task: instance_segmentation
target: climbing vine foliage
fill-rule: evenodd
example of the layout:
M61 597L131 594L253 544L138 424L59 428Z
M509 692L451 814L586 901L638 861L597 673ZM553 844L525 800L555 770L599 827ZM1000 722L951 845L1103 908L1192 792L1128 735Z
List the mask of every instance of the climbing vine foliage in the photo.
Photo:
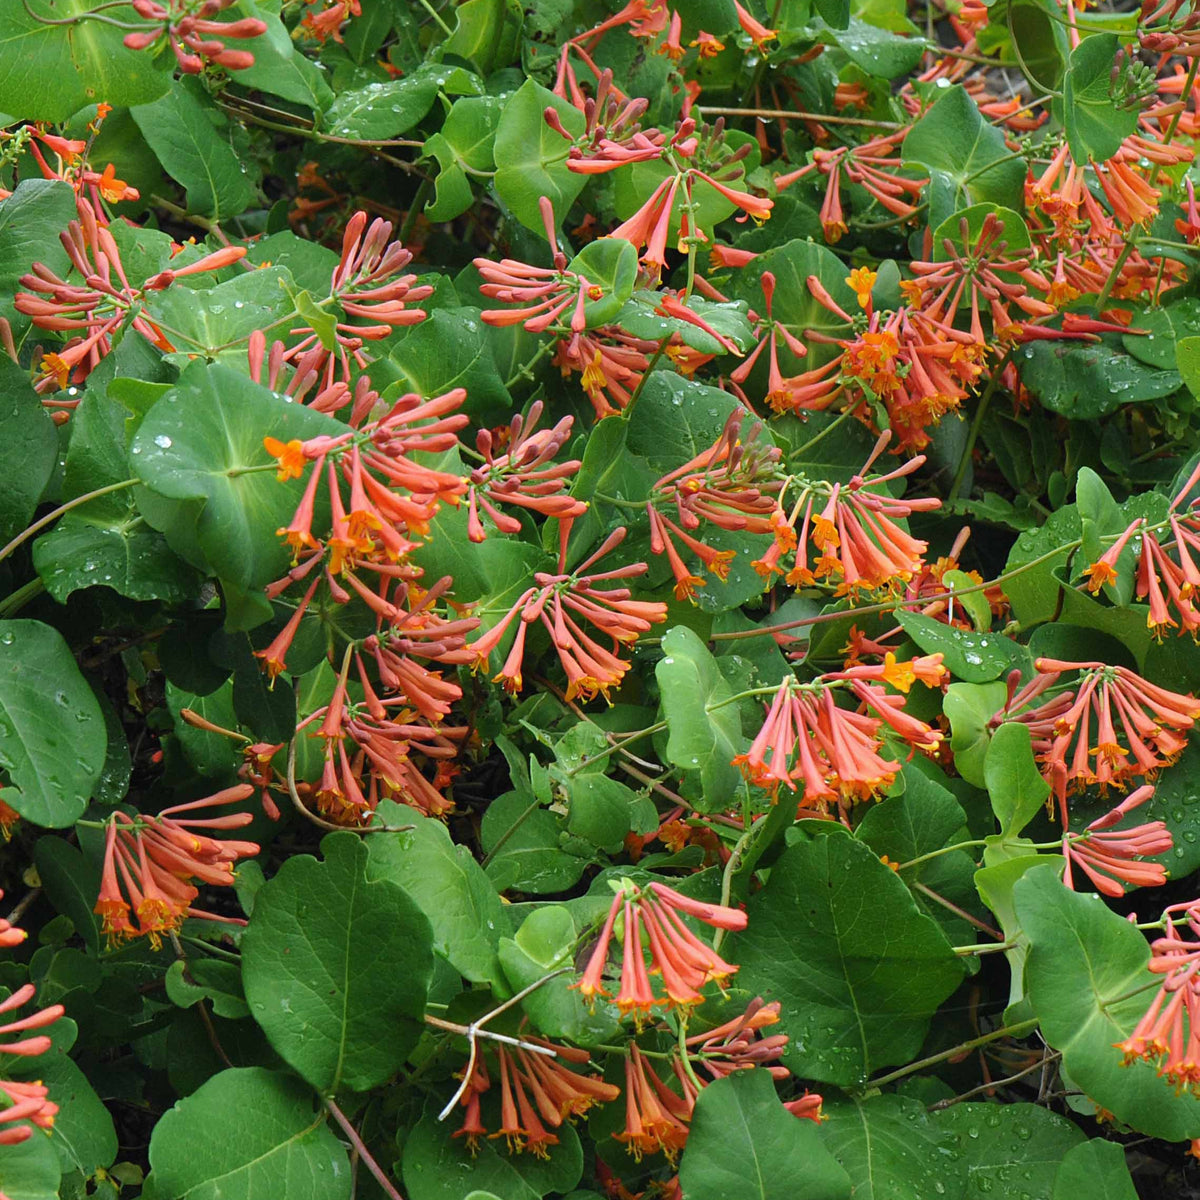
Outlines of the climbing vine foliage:
M1200 8L1189 0L517 0L8 0L0 5L0 1073L0 1199L807 1200L1134 1197L1134 1177L1190 1195L1200 1138L1200 320Z

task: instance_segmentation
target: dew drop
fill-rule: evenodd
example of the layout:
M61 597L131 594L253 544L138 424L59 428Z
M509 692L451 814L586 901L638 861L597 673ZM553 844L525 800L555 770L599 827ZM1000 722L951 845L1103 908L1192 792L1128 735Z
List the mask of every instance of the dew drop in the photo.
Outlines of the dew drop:
M167 435L163 434L159 434L154 437L154 444L160 448L165 449L170 448L173 443L171 438Z

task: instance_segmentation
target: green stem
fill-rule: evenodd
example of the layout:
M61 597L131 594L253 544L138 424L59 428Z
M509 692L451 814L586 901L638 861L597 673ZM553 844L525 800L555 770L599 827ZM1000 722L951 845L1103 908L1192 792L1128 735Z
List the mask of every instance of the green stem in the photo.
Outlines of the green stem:
M516 372L505 382L504 386L506 390L510 389L522 378L533 380L532 369L554 349L554 342L543 342L533 356L523 364L517 368Z
M0 617L7 618L20 610L24 605L45 592L45 585L40 577L35 577L0 601Z
M946 854L969 847L984 846L988 843L983 839L975 839L946 846L926 853L899 865L897 870L902 871Z
M64 503L32 524L0 549L0 562L10 556L14 550L67 512L92 500L141 483L141 478L131 478L90 491Z
M645 385L665 351L671 335L668 335L661 340L657 349L648 364L646 369L634 390L628 403L622 411L622 415L625 419L629 419L643 390Z
M971 461L971 457L992 399L997 389L998 382L1011 357L1011 350L996 364L977 406L964 449L947 497L950 502L957 498Z
M432 188L430 178L426 177L421 179L397 236L397 240L402 244L406 242L414 227L418 218L424 210L427 198Z
M1104 308L1119 275L1135 246L1136 238L1129 234L1126 239L1122 249L1109 274L1098 297L1096 305L1097 312L1102 318Z
M1040 1024L1037 1017L1010 1026L1006 1026L908 1065L879 1078L870 1080L867 1086L872 1089L877 1089L919 1071L1005 1037L1019 1038L1030 1032Z
M500 837L483 859L481 865L485 869L507 842L527 819L540 807L542 802L536 798L524 809Z
M630 743L668 728L668 721L659 721L645 728L620 736L619 740L614 740L611 745L591 756L583 759L567 773L567 778L572 778L580 772L593 766L596 762L603 761L613 754L622 751Z
M840 426L842 422L848 419L851 415L851 410L845 410L838 417L806 443L788 454L789 460L797 458L811 449L823 440L827 435Z

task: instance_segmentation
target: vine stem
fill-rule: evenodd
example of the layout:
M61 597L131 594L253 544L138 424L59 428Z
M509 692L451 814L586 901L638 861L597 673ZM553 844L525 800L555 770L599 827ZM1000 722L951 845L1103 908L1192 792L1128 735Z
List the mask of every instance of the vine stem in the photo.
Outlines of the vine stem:
M895 122L794 110L713 106L698 106L694 111L706 116L746 116L764 118L798 120L809 120L827 124L837 124L897 130L904 126Z
M402 1195L390 1181L368 1149L360 1136L344 1113L332 1098L323 1098L325 1106L347 1137L356 1153L371 1173L390 1200L403 1200Z
M958 496L970 465L972 454L1001 375L1010 361L1012 351L1008 351L994 368L977 406L962 454L947 496L947 501L954 501Z
M903 609L906 603L919 603L915 601L893 601L832 612L772 625L761 626L748 630L711 633L708 639L713 642L742 639L773 634L847 618L869 615ZM955 595L959 596L986 591L1065 553L1078 549L1082 544L1081 538L1064 544L988 581L968 587L955 589Z
M868 1086L875 1089L896 1081L918 1071L977 1048L1004 1037L1023 1037L1039 1025L1039 1018L1031 1018L1010 1026L1005 1026L986 1034L915 1062L881 1077L869 1081Z
M558 1057L553 1049L486 1030L484 1026L551 980L575 969L572 964L548 973L521 990L470 1024L465 1026L443 1021L439 1018L433 1018L426 1014L425 1023L467 1036L470 1049L467 1063L464 1069L460 1085L438 1116L438 1122L444 1121L459 1102L473 1075L478 1053L478 1038L482 1036L550 1057Z
M90 491L64 503L29 526L0 549L0 562L6 558L23 543L67 512L92 500L142 483L141 478L131 478Z

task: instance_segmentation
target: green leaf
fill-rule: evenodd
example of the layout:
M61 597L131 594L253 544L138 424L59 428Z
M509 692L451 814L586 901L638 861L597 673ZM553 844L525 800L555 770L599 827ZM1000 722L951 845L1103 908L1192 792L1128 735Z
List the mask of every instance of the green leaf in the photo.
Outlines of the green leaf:
M678 625L667 631L662 641L663 656L654 669L660 689L663 713L669 727L666 754L670 762L684 770L695 782L693 798L700 811L723 811L745 786L731 760L746 748L738 706L728 702L734 693L704 642L689 627Z
M964 969L936 924L918 910L905 884L867 846L840 829L815 831L790 847L773 865L767 885L748 902L749 927L732 939L732 960L741 963L737 986L782 1002L782 1029L790 1035L785 1060L800 1077L856 1086L879 1068L909 1061L919 1050L934 1010L959 985ZM873 921L862 921L863 896L872 896Z
M638 271L638 254L632 243L620 238L601 238L590 243L568 263L568 270L575 272L590 284L601 288L604 294L600 299L585 301L584 314L589 329L612 322L632 294Z
M466 0L455 11L456 26L441 48L443 55L452 55L468 61L482 77L510 64L518 54L524 14L520 0Z
M0 492L0 546L27 527L56 465L58 456L58 434L39 398L30 385L28 372L5 356L0 358L0 463L6 485ZM0 220L6 207L0 204Z
M930 1125L952 1138L948 1146L966 1169L963 1196L974 1196L989 1192L1001 1197L1028 1195L1031 1200L1051 1200L1051 1191L1060 1162L1085 1140L1078 1127L1063 1117L1033 1103L1006 1103L962 1102L932 1114ZM1081 1190L1078 1199L1091 1194Z
M1137 1195L1126 1160L1124 1146L1096 1138L1072 1147L1062 1158L1055 1180L1052 1200L1075 1200L1086 1195L1091 1200L1137 1200Z
M0 792L1 799L34 824L54 828L69 827L84 811L105 762L107 739L103 717L93 692L81 675L67 644L57 630L34 620L0 620L0 762L9 782Z
M905 140L902 153L903 162L927 168L933 175L930 194L930 222L936 226L958 209L986 200L1013 209L1021 208L1025 166L1009 151L1002 131L985 121L975 102L960 85L946 91L916 123Z
M910 72L920 60L928 44L921 38L901 36L860 19L851 19L841 31L821 34L822 39L831 42L845 52L850 61L871 76L890 80Z
M850 1176L854 1200L924 1200L937 1196L963 1196L964 1172L962 1163L950 1153L951 1137L928 1116L924 1105L911 1098L898 1095L880 1095L867 1100L834 1101L822 1106L821 1142Z
M1024 722L1008 721L997 729L987 749L984 765L984 778L994 812L1004 837L1019 834L1043 807L1050 791L1035 762L1029 728Z
M129 50L121 43L126 29L88 19L62 24L97 7L92 0L20 0L0 7L0 109L25 120L62 122L84 106L102 101L117 107L144 103L164 94L171 86L171 53L156 59L151 53ZM105 15L140 28L145 26L130 5L122 5Z
M954 754L956 768L965 780L977 787L985 787L984 771L987 751L991 737L989 725L991 719L1005 703L1008 691L1003 683L974 684L956 683L947 688L943 702L943 710L951 725L951 748Z
M308 855L291 857L257 895L253 915L242 942L242 967L249 1008L277 1052L319 1091L331 1093L344 1086L362 1092L382 1083L399 1069L421 1035L424 1007L432 966L432 930L423 913L399 884L387 878L366 879L368 852L359 834L332 833L322 841L323 863Z
M689 1136L680 1164L680 1182L687 1200L795 1200L799 1193L807 1200L845 1200L854 1193L850 1177L823 1146L815 1124L795 1117L782 1106L767 1070L737 1070L703 1088L696 1101Z
M18 288L20 277L28 272L33 262L40 261L57 273L66 274L68 261L58 236L77 215L75 193L70 184L59 180L25 179L20 182L9 197L0 204L0 294L8 296Z
M265 92L307 107L316 112L322 112L333 102L334 94L317 64L296 49L286 28L278 15L261 6L243 0L242 8L245 14L262 20L267 26L266 32L253 39L223 39L229 49L247 50L255 56L253 66L237 71L233 77L239 86Z
M257 588L278 577L287 569L288 552L274 531L289 524L302 493L302 480L279 481L265 469L272 461L263 444L264 430L281 440L310 437L345 428L331 419L300 405L287 402L229 367L196 363L184 373L177 385L157 402L144 419L131 446L131 465L155 495L177 502L151 512L139 490L138 505L147 520L162 530L175 551L189 558L187 540L174 521L188 515L180 502L195 501L194 544L213 573L243 590Z
M178 354L172 357L184 368L196 354L211 361L225 359L244 373L246 358L245 344L253 331L270 326L290 316L295 309L289 292L294 290L292 277L285 267L277 265L237 275L209 289L193 290L177 285L166 290L153 300L153 314L171 329L173 339L179 343ZM328 279L322 286L328 288Z
M466 388L468 394L464 408L478 423L505 420L511 412L513 401L497 368L485 327L479 319L478 308L434 309L424 321L400 332L391 342L389 363L403 380L400 390L411 390L424 397L433 397L458 387Z
M39 1080L50 1089L50 1097L59 1107L50 1143L57 1152L63 1171L80 1171L89 1178L99 1169L109 1168L118 1155L118 1144L112 1116L81 1069L68 1055L66 1046L58 1042L56 1026L56 1044L47 1052L34 1058L19 1060L10 1070L14 1078L30 1081ZM0 1186L15 1200L15 1195L7 1189L4 1169L0 1165ZM0 1157L0 1164L8 1161L6 1154Z
M1189 336L1177 340L1175 344L1176 354L1176 367L1182 378L1184 383L1193 396L1200 396L1200 336Z
M511 934L510 922L498 895L466 847L453 843L443 823L420 815L408 808L385 800L376 811L386 824L415 824L411 833L374 833L369 840L368 878L390 880L404 888L429 919L433 933L433 950L472 982L494 984L506 990L505 979L495 952L501 938Z
M585 118L578 109L531 79L527 79L504 106L495 137L495 160L499 166L493 184L499 198L521 224L544 237L544 229L538 202L542 196L548 197L553 207L556 221L561 222L586 181L586 177L569 170L566 163L570 143L546 124L543 114L547 107L553 107L558 113L564 127L574 138L584 132Z
M0 1190L11 1200L59 1200L61 1175L60 1159L52 1142L52 1136L26 1122L19 1122L32 1130L32 1136L18 1145L6 1146L0 1158Z
M1024 648L1002 635L989 632L977 633L957 628L918 613L900 611L895 614L903 629L926 654L941 653L948 670L958 679L970 683L987 683L1017 666L1027 665L1028 655Z
M179 1008L188 1008L202 1000L209 1002L213 1013L219 1017L236 1020L251 1015L245 998L239 965L232 962L201 957L190 961L176 960L166 972L165 987L168 998Z
M505 792L491 800L481 822L480 843L488 858L484 873L498 892L513 889L534 894L556 893L567 890L577 883L589 860L562 850L562 824L560 818L548 811L527 790Z
M55 909L70 919L78 935L93 954L98 952L100 943L99 930L93 910L99 890L101 880L99 863L86 858L78 848L58 836L44 836L39 838L34 847L34 861L42 886Z
M294 1200L350 1200L353 1181L347 1154L320 1114L315 1112L312 1090L291 1077L259 1067L223 1070L163 1115L153 1129L149 1150L153 1194L163 1200L255 1200L266 1195Z
M374 83L342 93L329 108L325 116L329 132L337 136L364 139L390 139L408 131L426 116L433 105L442 82L452 73L452 69L438 64L423 64L418 70L402 78L384 83Z
M1010 552L1005 567L1006 574L1039 558L1046 558L1038 566L1016 574L1005 583L1005 590L1011 602L1014 616L1025 627L1055 616L1061 584L1055 573L1062 570L1072 549L1069 544L1081 535L1081 522L1077 508L1072 505L1053 512L1042 525L1019 535Z
M452 1139L454 1121L438 1122L432 1111L421 1119L405 1141L402 1167L406 1200L458 1200L474 1190L489 1193L501 1200L539 1200L547 1194L569 1192L582 1178L583 1158L579 1138L572 1126L564 1123L555 1132L560 1144L550 1146L545 1160L530 1154L507 1154L496 1148L496 1142L482 1140L474 1156L461 1139Z
M194 594L198 581L195 572L171 551L161 533L150 528L138 513L132 487L87 502L70 512L33 543L33 562L49 593L61 604L77 589L103 585L130 599L179 603ZM126 444L127 410L115 401L89 390L73 416L71 441L68 447L63 487L64 500L101 488L130 478Z
M1023 383L1043 406L1072 420L1091 420L1114 412L1124 405L1156 399L1169 395L1181 388L1182 380L1178 371L1157 369L1139 361L1122 348L1121 335L1103 334L1098 342L1044 341L1029 343L1016 350L1013 357Z
M1097 895L1073 893L1062 884L1058 867L1048 866L1029 871L1013 886L1016 911L1030 946L1025 972L1029 998L1047 1044L1063 1052L1063 1066L1073 1082L1098 1104L1140 1132L1173 1141L1200 1137L1200 1099L1186 1092L1178 1096L1152 1065L1141 1061L1124 1068L1116 1045L1127 1038L1150 1004L1158 978L1147 971L1150 953L1145 936L1124 918L1108 909Z
M579 934L570 911L563 905L548 905L530 912L514 938L501 938L499 954L508 981L514 992L529 986L559 967L571 965ZM531 993L521 1002L523 1011L545 1037L565 1038L579 1045L590 1046L604 1042L615 1034L619 1023L619 1014L613 1005L603 1001L589 1005L572 985L575 981L570 974L551 980Z
M204 91L181 80L164 96L152 104L133 107L132 114L142 133L168 174L186 189L188 211L218 221L237 216L253 203L258 193L245 160L233 146L226 132L230 125Z
M843 311L850 313L858 311L855 296L846 282L849 271L831 250L810 240L795 239L760 254L736 274L731 294L746 301L756 311L763 311L762 275L769 271L777 278L772 310L773 318L809 347L809 355L803 359L795 358L782 342L777 347L780 367L785 375L792 375L823 364L837 353L835 346L809 342L807 331L813 330L829 338L847 337L848 325L817 301L806 283L809 275L815 275ZM766 380L765 363L750 378Z
M1099 33L1083 38L1071 54L1063 83L1063 118L1070 152L1075 163L1084 164L1092 160L1103 162L1117 153L1125 138L1137 131L1138 109L1134 104L1119 109L1112 100L1114 58L1122 42L1115 33Z

